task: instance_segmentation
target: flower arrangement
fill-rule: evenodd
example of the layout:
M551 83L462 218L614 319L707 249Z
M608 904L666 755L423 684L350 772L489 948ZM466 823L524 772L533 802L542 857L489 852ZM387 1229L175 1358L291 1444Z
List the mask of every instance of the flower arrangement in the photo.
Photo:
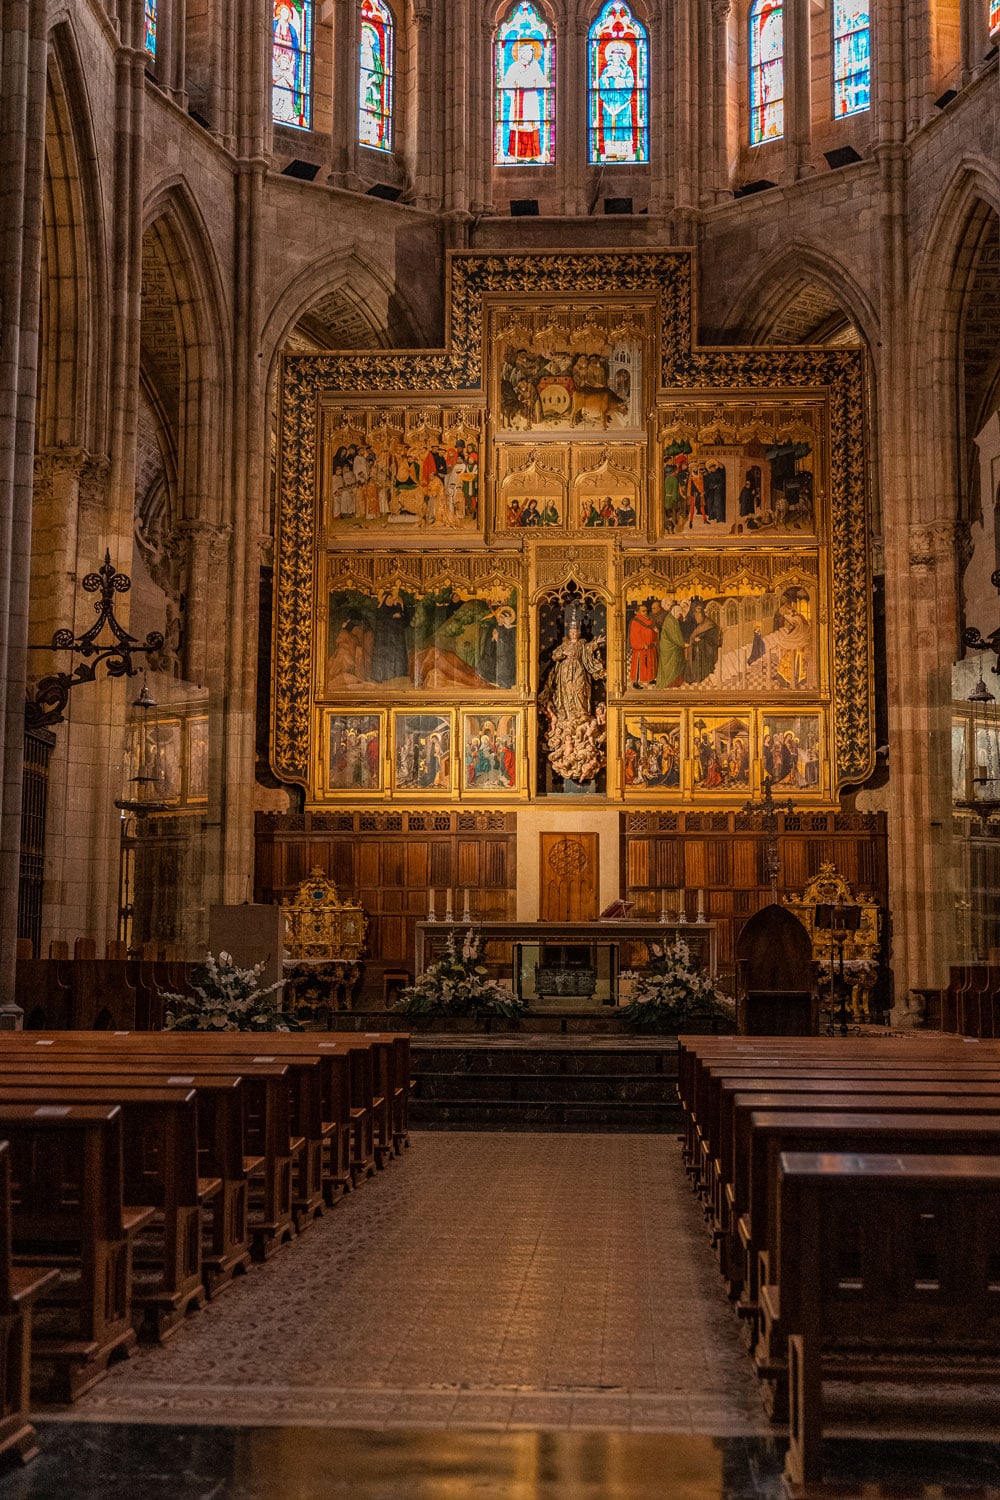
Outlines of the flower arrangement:
M265 965L260 963L250 968L239 968L229 953L221 952L217 958L209 952L203 964L193 970L190 981L194 996L161 991L161 999L168 1004L164 1022L164 1030L229 1031L299 1031L303 1028L293 1017L283 1014L277 994L285 985L283 979L265 988L260 984Z
M394 1008L405 1014L445 1017L468 1017L476 1021L488 1018L515 1020L527 1012L527 1004L509 989L489 976L489 971L481 961L481 936L469 928L459 951L454 933L448 935L446 955L435 961L409 986L401 992Z
M683 1031L691 1021L709 1019L732 1026L735 1021L735 1007L714 985L712 979L693 965L688 944L679 938L673 945L661 948L659 944L651 944L651 966L636 979L629 1003L620 1009L619 1016L630 1027L670 1032Z

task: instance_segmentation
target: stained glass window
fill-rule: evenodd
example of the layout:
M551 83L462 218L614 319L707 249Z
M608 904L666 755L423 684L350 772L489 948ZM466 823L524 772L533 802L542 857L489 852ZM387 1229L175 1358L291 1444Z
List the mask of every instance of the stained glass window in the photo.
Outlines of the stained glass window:
M494 47L495 101L494 162L499 165L548 165L554 163L555 42L549 25L531 0L518 0L498 28Z
M781 0L754 0L749 20L750 144L755 145L782 137L784 132L783 105L784 83L784 68L783 13Z
M311 125L312 0L275 0L273 11L272 76L272 114L275 122L308 130Z
M144 45L146 51L154 60L156 56L157 0L144 0Z
M1000 0L990 0L989 11L989 28L991 36L995 32L1000 30Z
M588 44L589 161L602 164L647 162L648 158L648 47L645 29L633 16L624 0L608 0L590 28Z
M834 116L841 117L865 111L871 108L871 57L870 0L833 0L832 10L834 65Z
M359 140L361 144L382 151L392 151L394 61L393 50L394 42L392 13L382 0L362 0L361 11L359 97Z

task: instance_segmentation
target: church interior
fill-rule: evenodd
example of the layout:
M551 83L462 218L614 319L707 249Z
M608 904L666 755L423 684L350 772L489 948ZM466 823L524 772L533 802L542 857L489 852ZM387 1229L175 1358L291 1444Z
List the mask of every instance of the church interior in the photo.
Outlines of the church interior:
M77 1496L509 1500L1000 1495L1000 188L999 0L224 0L224 17L202 0L2 0L0 21L0 1500Z

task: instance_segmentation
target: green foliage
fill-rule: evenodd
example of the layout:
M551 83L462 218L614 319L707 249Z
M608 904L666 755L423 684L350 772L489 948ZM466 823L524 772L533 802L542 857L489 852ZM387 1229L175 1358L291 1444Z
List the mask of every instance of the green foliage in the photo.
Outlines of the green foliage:
M239 968L229 954L223 952L216 958L209 952L204 963L193 970L190 983L195 996L161 992L160 998L169 1005L165 1015L164 1029L175 1031L225 1031L279 1032L302 1031L299 1022L281 1011L279 993L286 981L280 980L265 989L260 984L265 965L261 963L249 969Z
M477 1021L492 1018L515 1020L528 1012L527 1004L506 987L490 977L488 969L480 962L481 938L470 929L466 934L461 950L457 949L454 934L449 934L446 956L432 963L411 985L402 991L395 1007L401 1014L447 1018L467 1018Z

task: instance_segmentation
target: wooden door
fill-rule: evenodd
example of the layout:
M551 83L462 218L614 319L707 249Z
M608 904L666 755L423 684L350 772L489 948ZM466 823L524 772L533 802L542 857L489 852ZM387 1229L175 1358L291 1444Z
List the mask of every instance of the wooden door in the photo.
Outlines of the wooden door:
M598 833L542 833L540 840L540 920L545 921L595 921L598 916L599 868Z

